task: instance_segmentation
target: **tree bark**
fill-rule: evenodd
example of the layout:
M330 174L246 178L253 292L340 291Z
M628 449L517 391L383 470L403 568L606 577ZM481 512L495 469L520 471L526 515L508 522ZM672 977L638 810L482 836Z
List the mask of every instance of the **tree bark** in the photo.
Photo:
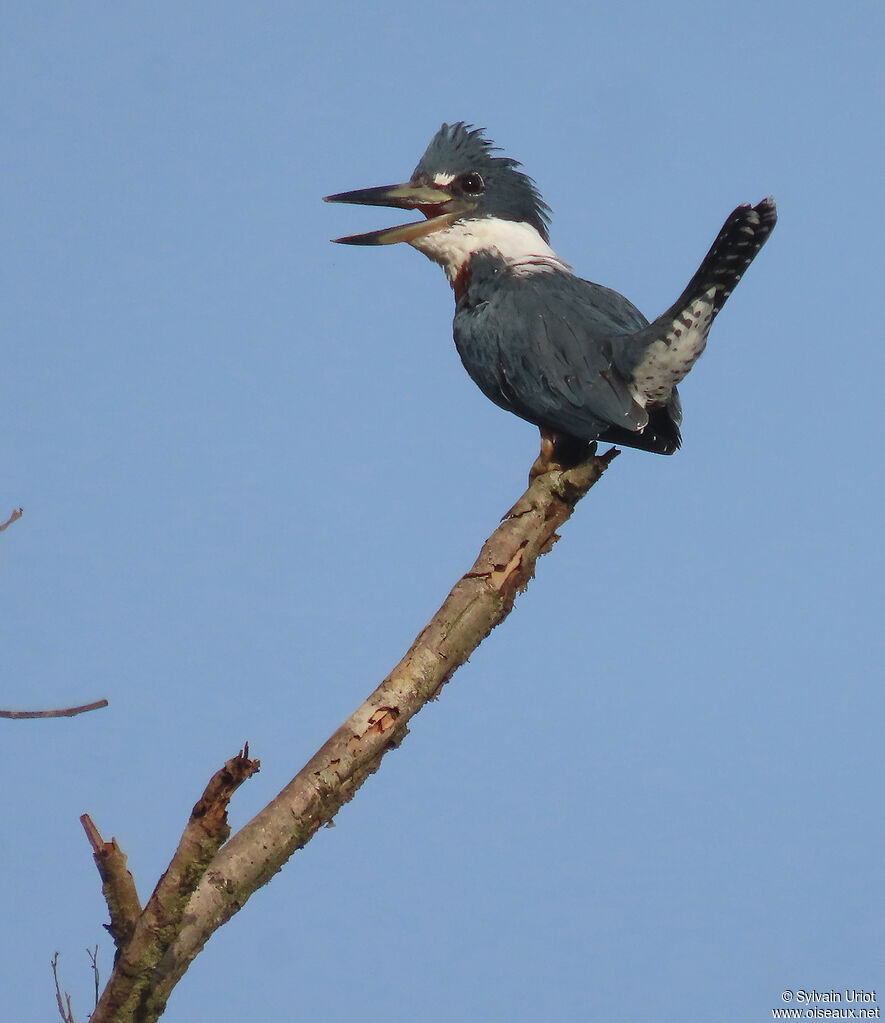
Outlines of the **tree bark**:
M149 916L157 901L155 893L135 927L135 934L120 950L115 969L91 1019L93 1023L153 1023L162 1013L171 991L214 931L230 919L257 889L267 883L297 849L301 849L376 770L385 754L405 738L408 720L433 698L488 634L511 612L515 598L533 578L537 557L549 551L558 538L556 531L571 515L577 503L600 477L617 452L614 448L601 457L593 454L574 468L556 467L536 477L484 545L474 565L459 581L395 669L272 801L208 859L205 845L182 863L181 846L173 861L176 876L188 877L188 885L175 889L176 911L160 920Z

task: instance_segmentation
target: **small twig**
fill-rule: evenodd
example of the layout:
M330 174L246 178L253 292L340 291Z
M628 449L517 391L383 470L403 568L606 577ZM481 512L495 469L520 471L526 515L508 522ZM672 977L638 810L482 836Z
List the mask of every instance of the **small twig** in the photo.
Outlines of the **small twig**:
M71 717L87 712L103 708L108 706L108 699L102 699L91 703L73 707L47 710L31 711L0 710L0 718L11 719L25 719Z
M100 992L100 980L98 963L99 948L97 944L92 950L86 949L87 956L89 957L94 977L94 1005L97 1005Z
M62 1023L75 1023L72 1011L71 997L66 992L63 997L58 978L57 965L59 955L56 951L51 961L51 965L54 981L56 994L57 1004Z
M4 530L11 524L23 516L23 509L18 507L18 509L14 509L7 521L0 525L0 531Z

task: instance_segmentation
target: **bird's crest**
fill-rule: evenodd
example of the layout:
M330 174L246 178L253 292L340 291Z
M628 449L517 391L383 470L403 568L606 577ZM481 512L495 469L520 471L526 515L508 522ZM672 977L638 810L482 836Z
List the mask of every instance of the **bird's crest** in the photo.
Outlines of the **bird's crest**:
M549 238L550 209L541 196L533 179L519 170L520 162L509 157L491 155L500 151L484 134L484 130L462 122L451 124L444 123L431 141L412 175L412 180L431 180L440 173L456 176L472 172L480 173L487 185L490 212L505 219L524 221L533 225L546 242Z

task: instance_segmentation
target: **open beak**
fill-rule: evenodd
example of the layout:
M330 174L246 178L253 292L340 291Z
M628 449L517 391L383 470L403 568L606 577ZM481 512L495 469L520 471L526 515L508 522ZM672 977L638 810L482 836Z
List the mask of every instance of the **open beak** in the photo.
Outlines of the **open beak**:
M376 187L331 195L323 199L328 202L391 207L410 210L418 209L428 219L396 227L333 239L338 243L356 245L383 245L411 241L447 227L469 209L468 204L464 200L455 198L443 187L409 182L404 184Z

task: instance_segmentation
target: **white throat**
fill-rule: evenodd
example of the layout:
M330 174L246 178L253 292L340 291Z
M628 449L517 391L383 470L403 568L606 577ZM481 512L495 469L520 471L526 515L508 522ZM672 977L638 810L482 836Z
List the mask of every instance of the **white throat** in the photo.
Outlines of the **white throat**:
M535 227L527 223L491 218L459 220L447 228L413 240L409 244L443 266L450 281L454 281L472 255L484 251L497 253L511 266L526 265L526 269L543 270L567 268L541 236Z

